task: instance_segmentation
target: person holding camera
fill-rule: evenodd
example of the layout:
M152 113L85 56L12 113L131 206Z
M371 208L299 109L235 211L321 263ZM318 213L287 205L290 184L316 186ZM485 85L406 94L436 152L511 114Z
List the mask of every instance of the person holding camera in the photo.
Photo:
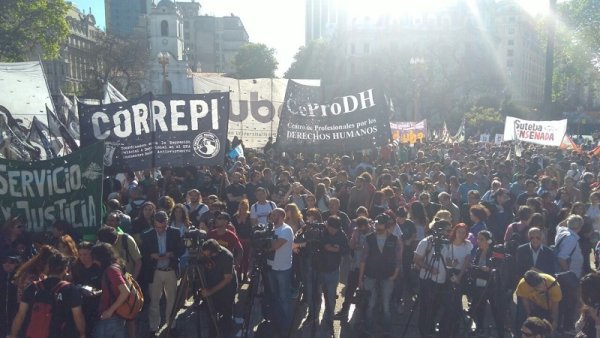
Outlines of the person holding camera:
M286 216L285 210L276 207L270 214L270 219L274 226L274 232L275 238L271 244L271 256L266 260L270 268L267 273L268 283L268 292L271 309L271 318L281 336L286 336L292 324L291 288L292 286L292 246L294 239L294 234L292 228L283 222ZM260 202L260 198L257 194Z
M324 290L325 296L325 311L323 317L323 321L329 330L333 330L333 322L336 299L336 293L339 280L339 273L342 256L346 254L349 250L348 241L346 236L342 229L342 220L337 216L329 216L325 224L325 230L322 234L319 251L315 256L315 267L318 272L318 283L319 287L315 290L314 299L309 299L309 302L316 302L320 303L321 295L321 290ZM311 314L313 318L317 318L318 314L318 306L309 306L309 309L317 310Z
M231 337L234 300L238 285L234 265L234 258L232 253L226 248L220 245L218 241L214 239L207 239L202 245L202 252L206 284L200 292L205 299L211 297L218 321L220 336L226 338ZM216 329L212 324L210 327L211 337L217 337Z
M395 280L399 277L402 261L403 243L399 238L391 233L391 226L396 224L388 214L382 214L377 217L375 225L375 231L366 237L363 254L359 270L359 288L366 291L370 294L368 304L365 323L365 330L368 334L373 328L375 310L379 294L381 298L381 303L383 310L383 327L386 334L390 334L391 324L390 300L394 287Z
M504 315L501 304L502 298L501 285L496 274L494 263L492 246L493 242L493 236L491 232L487 230L481 230L477 236L477 241L478 247L474 255L470 271L472 281L471 290L472 300L470 304L469 312L476 324L476 334L482 334L486 310L486 303L489 302L494 320L498 338L504 337Z
M437 316L442 308L441 300L445 299L447 288L447 273L444 258L449 255L449 247L447 238L451 229L451 222L444 220L436 220L432 226L432 230L433 234L422 239L418 244L415 250L414 259L414 264L419 270L419 281L420 285L419 296L419 314L418 325L419 331L422 337L427 337L435 334L435 325Z
M237 265L243 255L243 249L240 241L236 233L230 229L235 229L230 223L231 219L230 215L225 212L221 212L215 215L215 228L208 232L208 238L214 239L223 247L229 250L234 256L236 264Z

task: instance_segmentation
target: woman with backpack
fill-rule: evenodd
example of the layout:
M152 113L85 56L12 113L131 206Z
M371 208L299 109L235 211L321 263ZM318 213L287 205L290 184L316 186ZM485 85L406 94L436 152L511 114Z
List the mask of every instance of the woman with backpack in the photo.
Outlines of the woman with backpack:
M101 284L102 293L99 306L100 319L96 324L96 329L94 335L97 338L123 338L127 337L125 326L125 320L116 314L115 312L127 299L130 293L123 276L121 268L117 263L117 258L109 243L101 243L94 246L91 251L92 258L95 264L99 265L103 272Z
M51 249L46 265L47 277L43 280L39 280L28 286L25 290L12 326L11 331L7 338L17 338L27 317L28 321L25 331L25 336L29 338L68 338L85 337L85 321L82 309L82 296L79 288L65 280L71 260L55 249Z

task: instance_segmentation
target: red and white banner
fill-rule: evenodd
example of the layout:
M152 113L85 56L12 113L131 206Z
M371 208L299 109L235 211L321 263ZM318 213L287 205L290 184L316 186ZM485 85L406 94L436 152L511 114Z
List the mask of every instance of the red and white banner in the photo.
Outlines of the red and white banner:
M567 129L567 119L555 121L530 121L507 116L505 122L504 137L504 141L516 140L543 145L554 146L560 146Z

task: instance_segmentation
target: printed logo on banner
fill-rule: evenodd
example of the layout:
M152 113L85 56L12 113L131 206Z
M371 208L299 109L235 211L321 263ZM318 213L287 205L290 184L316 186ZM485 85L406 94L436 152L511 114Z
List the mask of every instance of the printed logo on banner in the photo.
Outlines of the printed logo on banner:
M229 108L229 93L210 93L208 94L178 94L155 97L151 94L127 101L103 105L80 105L81 142L84 147L100 140L107 142L103 160L106 172L110 174L121 172L141 170L156 167L199 165L212 165L220 163L225 155L224 145L227 139Z
M209 132L205 132L200 134L194 139L193 144L193 148L195 153L199 156L207 159L215 157L219 153L220 149L220 142L218 138L215 134Z

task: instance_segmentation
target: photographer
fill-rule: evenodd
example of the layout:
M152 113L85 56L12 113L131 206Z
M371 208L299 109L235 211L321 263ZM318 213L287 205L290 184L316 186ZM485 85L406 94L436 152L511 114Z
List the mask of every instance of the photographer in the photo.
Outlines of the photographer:
M487 230L481 230L477 236L477 241L478 247L473 258L470 272L472 281L471 289L472 301L470 305L469 312L476 324L476 334L482 334L486 310L486 303L489 302L494 320L497 336L500 338L504 337L504 314L502 311L501 301L500 282L495 274L499 273L495 269L493 257L493 251L492 246L493 242L492 233Z
M234 299L237 288L237 280L234 265L234 259L232 253L221 245L214 239L208 239L202 245L202 252L206 282L205 288L201 290L201 294L205 298L211 297L218 320L220 336L226 338L231 337ZM215 327L211 325L211 337L217 337Z
M280 208L276 208L271 212L270 217L274 227L274 233L276 237L271 244L272 256L266 261L270 268L267 275L269 288L268 292L271 305L271 319L282 336L286 336L292 323L291 291L292 281L292 244L294 240L294 236L292 228L283 222L286 215L284 210ZM258 196L260 202L260 197Z
M342 220L337 216L330 216L327 220L325 230L322 234L320 246L320 250L315 257L315 267L319 274L318 285L320 286L315 290L314 299L309 299L309 301L320 301L321 297L321 290L325 291L325 312L323 317L323 321L329 329L333 330L333 319L335 307L337 286L339 281L339 270L342 256L346 254L349 250L347 237L342 230ZM318 315L318 311L311 314L315 319Z
M419 297L419 315L418 326L421 336L425 337L430 336L435 334L434 330L437 316L442 308L441 300L445 299L447 288L447 273L444 258L449 255L449 250L447 238L451 229L451 223L442 219L434 222L432 226L433 234L422 239L417 246L414 257L414 262L419 271L420 286Z
M372 330L374 319L374 313L379 294L381 297L381 303L383 310L383 323L384 331L390 333L391 325L390 300L393 290L395 281L399 276L402 260L403 245L400 239L391 233L391 227L388 225L395 225L395 222L390 222L391 218L388 214L383 214L378 216L375 224L375 232L368 235L365 242L364 251L360 265L359 276L359 288L365 290L370 294L365 323L365 329L367 333Z

